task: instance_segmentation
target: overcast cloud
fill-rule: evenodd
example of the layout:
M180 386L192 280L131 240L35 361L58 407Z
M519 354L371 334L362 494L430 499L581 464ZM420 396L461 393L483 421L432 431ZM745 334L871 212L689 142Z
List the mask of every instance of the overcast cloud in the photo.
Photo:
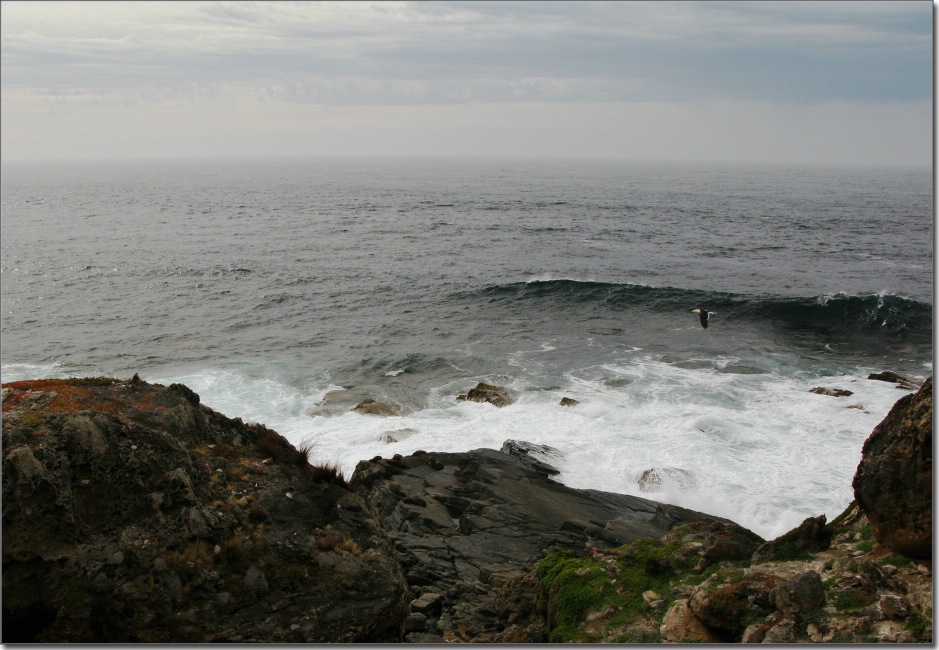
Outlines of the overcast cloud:
M0 72L0 144L3 158L128 158L231 155L386 155L534 156L931 165L933 144L933 5L931 1L783 2L326 2L12 2L2 3L2 68Z

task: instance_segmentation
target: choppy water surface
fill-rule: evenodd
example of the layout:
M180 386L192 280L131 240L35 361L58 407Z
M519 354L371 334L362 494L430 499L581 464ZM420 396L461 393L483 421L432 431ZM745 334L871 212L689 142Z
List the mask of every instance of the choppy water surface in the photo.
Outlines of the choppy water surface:
M933 220L931 171L522 161L280 161L3 166L2 175L2 381L36 377L103 374L189 384L213 409L270 425L294 441L314 439L318 454L351 471L359 459L417 450L460 451L520 438L560 449L561 480L570 485L637 494L642 470L670 466L694 473L691 484L665 484L645 496L725 515L768 537L823 511L833 518L852 499L850 484L863 441L903 392L865 376L885 368L925 378L932 373ZM503 409L453 399L480 380L505 384L517 394L517 404ZM379 419L346 410L365 396L395 404L402 415ZM850 389L856 394L840 399L808 393L817 384ZM690 310L700 303L717 312L705 331ZM324 408L324 395L341 390L337 408ZM562 395L581 400L573 410L557 406Z

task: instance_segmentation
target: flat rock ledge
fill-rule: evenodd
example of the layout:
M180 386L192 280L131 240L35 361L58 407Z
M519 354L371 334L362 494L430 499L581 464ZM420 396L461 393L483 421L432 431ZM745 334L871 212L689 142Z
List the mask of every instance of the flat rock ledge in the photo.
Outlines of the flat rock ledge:
M406 640L427 641L429 633L440 641L502 641L505 626L499 619L497 602L506 584L524 578L548 550L566 549L583 554L590 548L612 548L639 538L660 537L680 523L719 520L708 515L638 497L569 488L549 478L558 470L523 453L526 447L544 453L551 448L509 440L505 452L482 448L464 453L416 453L408 457L377 458L359 463L349 485L371 505L388 534L400 559L413 598L437 603L429 615L419 607Z

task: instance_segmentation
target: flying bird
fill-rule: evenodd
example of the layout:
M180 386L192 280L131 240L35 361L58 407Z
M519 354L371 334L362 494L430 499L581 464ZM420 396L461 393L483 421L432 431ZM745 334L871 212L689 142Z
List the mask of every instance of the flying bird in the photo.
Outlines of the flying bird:
M700 324L704 328L708 327L709 316L716 315L716 312L712 312L700 306L690 311L699 315Z

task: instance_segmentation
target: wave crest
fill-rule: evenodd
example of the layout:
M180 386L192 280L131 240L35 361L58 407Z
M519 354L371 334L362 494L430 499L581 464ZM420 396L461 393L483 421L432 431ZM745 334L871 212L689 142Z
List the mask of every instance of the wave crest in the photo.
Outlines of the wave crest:
M820 333L844 333L895 337L900 336L932 341L932 305L908 297L886 293L859 295L841 293L802 297L767 295L752 295L691 289L564 279L533 279L528 281L487 286L478 292L489 302L503 302L539 303L539 308L563 310L568 307L603 306L622 312L636 311L654 314L691 309L700 304L721 314L721 318L761 322L786 329Z

